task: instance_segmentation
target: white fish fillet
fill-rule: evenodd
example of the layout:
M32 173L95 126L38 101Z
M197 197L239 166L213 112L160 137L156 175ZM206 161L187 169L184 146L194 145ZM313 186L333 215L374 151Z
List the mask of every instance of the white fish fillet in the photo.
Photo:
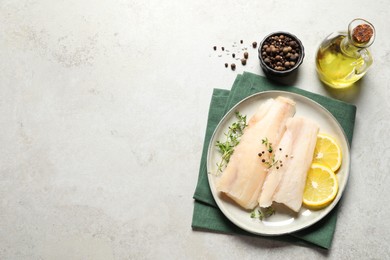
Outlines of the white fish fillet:
M227 166L220 177L217 181L217 190L224 193L245 209L254 209L258 204L258 199L266 174L267 169L265 164L260 160L269 156L268 152L261 158L257 155L260 151L266 151L265 145L263 145L261 140L267 138L269 142L276 146L279 142L286 128L286 121L295 114L295 103L290 99L282 97L278 97L275 99L269 99L260 107L253 117L249 120L248 125L245 129L239 144L235 148L235 150Z
M303 194L306 181L307 173L311 165L319 129L318 125L309 119L301 117L295 117L288 120L286 127L287 128L275 152L275 160L280 160L277 164L271 168L265 180L259 200L260 207L270 207L273 201L284 204L297 213L301 209Z
M259 203L260 207L268 207L272 205L273 199L274 194L284 174L288 168L289 163L291 159L284 155L290 156L292 153L292 135L291 131L286 130L278 146L275 150L275 160L282 163L278 163L278 169L276 169L276 166L272 167L269 171L264 182L261 193L259 199ZM278 150L282 148L282 151ZM279 166L282 165L282 167Z

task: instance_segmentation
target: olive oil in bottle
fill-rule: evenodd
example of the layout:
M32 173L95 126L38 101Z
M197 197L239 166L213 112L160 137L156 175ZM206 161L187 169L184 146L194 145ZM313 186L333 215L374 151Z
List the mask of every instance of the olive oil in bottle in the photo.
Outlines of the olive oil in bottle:
M340 32L329 35L321 44L318 49L316 57L316 66L319 77L324 83L333 88L345 88L350 86L364 75L373 62L371 54L367 48L373 43L375 36L375 30L372 24L362 19L354 19L349 25L348 32Z

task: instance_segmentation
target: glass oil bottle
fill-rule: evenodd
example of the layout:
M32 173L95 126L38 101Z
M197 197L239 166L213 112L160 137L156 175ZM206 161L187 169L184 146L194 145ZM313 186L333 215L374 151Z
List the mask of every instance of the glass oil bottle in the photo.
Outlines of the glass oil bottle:
M318 75L322 82L333 88L346 88L350 86L355 82L364 76L368 69L373 64L373 59L368 47L374 42L375 36L375 29L373 25L367 21L362 19L355 19L349 23L348 32L339 32L330 34L319 46L316 56L316 67Z

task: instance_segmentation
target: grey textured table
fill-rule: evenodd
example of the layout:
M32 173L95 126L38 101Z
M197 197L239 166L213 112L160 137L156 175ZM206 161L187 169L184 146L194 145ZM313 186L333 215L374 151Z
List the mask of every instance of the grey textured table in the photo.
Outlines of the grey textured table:
M390 194L389 164L390 152L389 74L390 54L390 32L388 28L389 7L386 1L173 1L54 1L0 0L0 259L7 259L284 259L288 258L305 259L329 257L335 259L389 259L390 209L388 205ZM231 62L231 57L212 50L212 46L231 48L242 39L246 45L261 40L267 33L283 29L296 34L305 44L306 56L294 85L302 89L333 97L355 104L358 108L352 150L352 168L348 186L342 201L333 245L329 251L269 240L192 231L191 222L193 203L192 195L195 188L210 96L213 88L230 88L236 75L244 70L263 75L254 49L250 48L247 66L238 65L234 72L224 67L225 62ZM328 91L317 79L314 66L315 51L322 39L331 32L345 29L351 19L364 17L376 25L377 37L371 49L375 60L373 66L362 81L351 91Z

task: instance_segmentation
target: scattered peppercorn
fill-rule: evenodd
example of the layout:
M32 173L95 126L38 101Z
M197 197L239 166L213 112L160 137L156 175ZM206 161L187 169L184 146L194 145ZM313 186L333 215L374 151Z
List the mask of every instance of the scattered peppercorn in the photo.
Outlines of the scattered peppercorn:
M258 156L261 157L262 155L262 153L258 153Z
M265 159L262 159L263 164L265 161Z
M276 169L279 169L278 165L277 167L276 165Z
M217 51L220 47L222 51L225 52L225 55L230 56L230 52L231 54L233 59L238 60L239 60L242 65L244 66L248 63L247 62L249 55L250 54L246 51L248 48L244 46L239 47L237 46L237 42L233 42L235 43L231 46L236 48L234 49L229 51L229 50L222 46L213 46L213 50L216 51ZM234 71L236 70L237 66L235 63L231 63L230 65L228 63L224 63L225 68L227 68L230 66L231 70ZM242 50L244 52L242 58L238 57L237 57ZM257 46L257 42L253 42L252 45L255 48ZM217 53L218 57L222 57L222 53ZM242 44L245 42L242 40L240 40L240 43ZM242 48L240 50L236 49L238 48ZM235 50L238 53L234 53Z
M287 158L288 156L286 153L285 157Z
M282 151L282 148L279 148L279 151Z
M262 151L262 154L266 153L264 152L266 151Z

